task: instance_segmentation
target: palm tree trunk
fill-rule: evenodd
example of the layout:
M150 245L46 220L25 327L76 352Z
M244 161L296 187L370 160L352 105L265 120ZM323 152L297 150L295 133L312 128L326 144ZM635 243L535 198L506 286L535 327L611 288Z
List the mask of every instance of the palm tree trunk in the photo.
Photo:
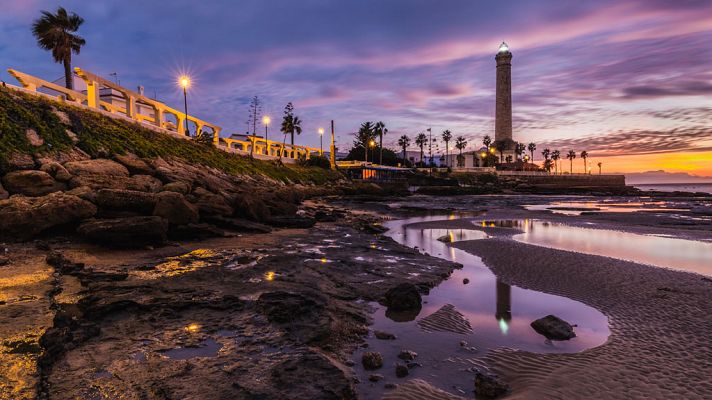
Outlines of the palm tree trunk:
M380 146L379 153L380 151L379 158L379 164L383 165L382 164L382 149L383 151L382 142L382 131L379 135L379 148Z
M570 174L572 174L573 159L570 159Z
M403 150L403 165L405 168L406 164L406 148L404 145Z
M292 131L291 134L291 146L294 146L294 131Z
M68 57L63 60L65 79L65 85L67 89L73 90L73 76L71 68L71 59L72 58Z

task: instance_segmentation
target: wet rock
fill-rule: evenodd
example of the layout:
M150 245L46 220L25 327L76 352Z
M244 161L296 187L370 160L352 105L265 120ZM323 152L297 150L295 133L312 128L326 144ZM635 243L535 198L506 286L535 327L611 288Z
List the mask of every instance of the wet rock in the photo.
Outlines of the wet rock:
M329 325L331 320L326 309L327 299L323 295L313 292L305 292L293 293L282 291L262 293L257 302L258 307L270 322L280 324L293 337L302 342L307 343L324 339L330 335Z
M262 199L253 195L245 194L237 195L234 203L235 205L235 216L254 221L264 222L271 218L271 213L269 209Z
M547 316L536 320L531 323L531 327L538 333L550 340L568 340L576 337L576 335L571 324L553 315L547 315Z
M212 193L202 188L198 188L194 190L193 194L196 198L195 204L198 208L201 215L210 215L231 216L234 212L233 208L229 206L226 200L221 196Z
M389 308L384 312L386 317L395 322L407 322L415 320L419 314L421 310L421 308L414 309L410 310L400 311L395 311Z
M362 363L363 367L367 370L373 370L381 368L383 365L383 360L382 355L378 352L365 352L362 356Z
M197 223L199 219L199 213L197 207L187 201L182 194L172 192L161 192L156 195L157 200L152 215L161 217L166 220L171 224L176 225L183 225L193 223Z
M445 243L452 243L452 239L450 235L445 235L438 238L436 239L439 241Z
M140 191L120 189L102 189L97 192L96 203L100 208L110 210L130 211L147 214L151 213L155 208L157 201L157 196L152 193L148 193Z
M276 227L287 228L301 229L310 228L314 226L317 220L308 217L294 216L278 216L270 218L267 222L268 224Z
M106 245L112 247L136 247L148 245L159 245L165 243L167 232L167 224L162 218L155 216L148 217L130 217L113 219L93 220L82 223L77 230L79 234L91 241Z
M75 223L80 220L93 217L98 209L91 203L73 195L57 192L45 196L32 198L19 196L15 196L6 200L0 200L0 237L12 240L26 240L50 228Z
M381 381L384 377L383 375L379 374L370 374L368 378L368 380L372 382L376 382Z
M191 187L187 182L175 181L177 182L172 182L164 184L162 188L163 191L175 192L181 194L186 195L191 191Z
M399 358L406 361L411 361L415 359L418 355L416 352L409 350L401 350L399 354L398 353L398 358Z
M398 385L393 383L386 383L384 386L384 388L392 390L398 387Z
M58 181L63 182L68 182L72 177L70 173L60 164L52 161L53 162L48 162L41 165L40 170L47 173L51 176Z
M250 397L255 399L282 398L310 400L345 399L356 399L356 394L350 380L342 370L335 365L326 357L317 353L310 352L297 357L293 357L275 366L271 373L271 387L279 392L268 396Z
M229 236L225 231L213 225L204 223L193 224L180 225L171 227L169 231L169 237L173 240L200 239L204 239L216 237L225 237Z
M487 374L477 371L475 374L474 385L475 383L475 393L477 398L492 399L502 396L509 392L509 386L494 375Z
M404 283L388 290L385 295L385 304L389 310L395 311L418 310L422 307L422 298L416 286L409 283Z
M406 366L401 364L397 364L395 368L396 377L401 378L405 377L409 375L409 371L407 367Z
M464 278L463 280L463 284L469 284L470 280L468 278Z
M66 189L66 185L57 181L49 174L43 171L31 170L25 171L16 171L8 173L2 179L2 183L7 191L12 194L19 194L27 196L36 197L43 196L54 192L61 191Z
M204 218L205 221L221 228L227 229L240 232L263 233L268 233L272 231L272 227L255 222L237 218L232 218L210 215L209 215Z
M396 336L393 334L387 332L376 330L375 329L374 334L374 335L377 339L382 340L395 340Z

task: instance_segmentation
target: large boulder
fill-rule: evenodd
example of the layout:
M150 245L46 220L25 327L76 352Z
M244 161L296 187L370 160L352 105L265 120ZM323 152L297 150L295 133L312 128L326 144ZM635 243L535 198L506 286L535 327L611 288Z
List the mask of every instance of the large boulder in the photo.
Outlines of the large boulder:
M68 182L72 177L70 173L59 163L54 161L50 161L45 163L41 165L40 170L49 174L56 180L62 182Z
M129 178L126 183L126 189L147 192L155 193L161 191L163 184L160 180L152 176L148 175L134 175Z
M234 204L235 212L235 216L255 221L262 222L266 221L271 217L271 213L268 207L260 196L258 196L254 193L245 193L238 195L236 195Z
M388 309L394 311L420 310L422 306L422 299L419 291L415 285L408 283L404 283L390 289L386 293L384 302Z
M280 325L293 338L303 343L309 343L327 338L331 333L330 327L331 319L326 308L327 298L317 292L305 292L293 293L281 291L262 293L257 302L258 307L270 322Z
M174 192L186 195L191 191L191 187L189 183L177 181L175 182L171 182L167 183L162 187L162 191L167 191Z
M477 371L474 378L475 392L477 399L494 399L504 395L509 392L510 389L508 385L502 381L496 376Z
M231 216L234 212L232 207L230 207L225 199L221 196L210 192L202 188L196 188L193 193L195 197L195 203L201 214L210 215Z
M66 189L66 185L56 181L51 175L42 171L30 170L24 171L16 171L8 173L2 178L2 182L7 191L13 194L20 194L33 197L43 196L54 192L61 191Z
M362 356L362 364L365 370L373 370L381 368L383 365L383 359L382 355L378 352L365 352Z
M125 155L116 155L114 158L116 161L126 167L131 174L144 175L152 175L155 173L155 169L142 159L133 154L129 153Z
M167 224L162 218L155 216L150 216L146 217L131 217L112 219L102 219L92 220L82 223L77 230L77 232L91 241L112 247L138 247L148 245L159 245L165 242L167 234Z
M553 315L549 315L531 322L531 327L538 333L550 340L568 340L576 337L576 335L571 324Z
M15 240L26 240L50 228L75 223L83 219L90 218L96 214L97 208L91 203L76 196L60 192L56 192L45 196L32 198L20 196L15 196L6 200L0 200L0 238Z
M90 160L74 161L65 163L64 166L73 177L70 182L70 187L89 186L95 189L104 188L125 188L129 175L127 168L117 162L105 159L94 159Z
M197 223L199 219L199 213L197 207L187 201L182 194L173 192L161 192L156 195L157 200L152 215L161 217L174 225L183 225L193 223Z
M152 213L156 205L157 199L156 195L152 193L148 193L140 191L119 189L102 189L97 192L96 203L102 209L118 211L129 211L147 214Z

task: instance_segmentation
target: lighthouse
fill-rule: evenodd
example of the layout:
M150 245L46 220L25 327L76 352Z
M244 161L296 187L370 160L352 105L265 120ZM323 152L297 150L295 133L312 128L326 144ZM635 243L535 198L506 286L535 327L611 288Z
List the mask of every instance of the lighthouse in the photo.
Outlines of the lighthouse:
M512 55L507 44L503 41L495 57L496 63L496 100L495 123L495 142L505 142L507 150L514 149L514 143L512 137L512 107L511 84L511 65Z

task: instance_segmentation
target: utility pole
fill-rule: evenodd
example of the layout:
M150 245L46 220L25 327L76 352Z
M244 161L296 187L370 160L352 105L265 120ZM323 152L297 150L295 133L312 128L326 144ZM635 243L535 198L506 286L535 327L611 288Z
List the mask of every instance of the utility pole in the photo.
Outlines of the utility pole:
M430 170L430 174L431 176L433 171L432 167L433 165L432 152L432 127L431 127L427 129L429 133L429 162Z
M336 151L335 144L335 137L334 122L335 121L331 120L331 136L330 155L330 159L331 169L336 169L336 162L335 155Z

